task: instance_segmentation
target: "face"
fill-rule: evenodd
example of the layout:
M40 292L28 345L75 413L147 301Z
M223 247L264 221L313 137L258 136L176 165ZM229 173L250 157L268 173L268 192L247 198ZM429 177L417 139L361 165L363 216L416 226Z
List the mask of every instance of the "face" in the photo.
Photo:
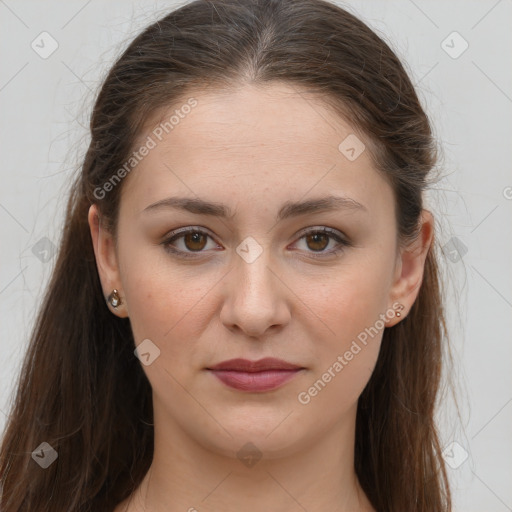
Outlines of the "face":
M149 120L140 141L152 137L156 144L123 181L116 251L107 232L92 229L100 275L106 296L113 287L120 290L124 303L115 314L129 317L137 346L144 341L147 365L142 365L153 389L155 422L190 436L198 444L216 452L233 456L249 440L269 458L298 451L354 413L358 398L371 375L378 356L383 329L399 321L392 314L397 301L410 307L421 275L423 259L403 261L397 241L393 189L372 164L368 151L357 145L354 152L341 143L355 130L318 100L288 86L275 83L264 88L245 85L232 92L194 93L196 104L166 133L152 132L158 122L178 108ZM213 365L236 358L254 361L275 357L301 369L260 372L258 378L245 372L213 372ZM90 225L96 212L91 208Z

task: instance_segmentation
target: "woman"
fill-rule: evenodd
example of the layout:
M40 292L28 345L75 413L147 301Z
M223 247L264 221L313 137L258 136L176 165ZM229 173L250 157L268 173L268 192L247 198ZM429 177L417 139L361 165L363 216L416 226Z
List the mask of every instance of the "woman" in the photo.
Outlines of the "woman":
M385 42L351 13L322 0L197 0L169 14L140 34L112 67L97 98L91 120L91 142L80 173L73 186L56 266L31 339L0 454L1 511L171 511L298 510L449 512L450 494L434 418L441 369L445 327L437 266L433 215L423 207L423 197L436 156L430 125L404 68Z

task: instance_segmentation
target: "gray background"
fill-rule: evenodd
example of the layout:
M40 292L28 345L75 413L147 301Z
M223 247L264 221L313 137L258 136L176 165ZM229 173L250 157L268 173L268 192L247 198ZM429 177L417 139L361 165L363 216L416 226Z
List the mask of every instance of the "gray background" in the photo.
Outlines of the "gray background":
M448 309L455 362L452 372L461 411L461 422L448 393L438 414L453 488L456 512L512 512L512 349L511 223L512 201L512 133L511 0L488 1L362 0L343 4L377 30L406 62L425 107L433 120L442 149L441 171L443 176L428 195L428 205L436 214L439 244L445 247L443 263L449 297ZM173 2L87 0L58 2L0 0L0 108L1 172L0 205L1 247L0 266L0 432L4 426L13 386L38 305L55 259L51 249L58 240L69 179L79 166L87 140L88 117L96 89L114 58L141 28L178 4ZM59 45L53 54L44 56L55 44Z

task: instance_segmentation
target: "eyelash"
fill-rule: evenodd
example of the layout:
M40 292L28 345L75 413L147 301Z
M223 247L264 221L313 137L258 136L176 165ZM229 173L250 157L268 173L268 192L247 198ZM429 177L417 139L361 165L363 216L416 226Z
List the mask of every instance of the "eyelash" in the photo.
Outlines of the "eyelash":
M198 233L207 236L213 240L213 238L209 233L198 227L191 227L172 232L162 243L166 251L180 258L198 258L204 251L189 252L175 249L171 244L173 242L181 238L185 235L191 233ZM312 229L308 231L302 232L298 240L300 240L309 235L322 234L326 234L340 244L335 248L328 251L324 251L312 252L310 256L314 258L323 258L337 254L346 248L352 246L350 242L339 235L337 231L327 227L324 227L320 229Z

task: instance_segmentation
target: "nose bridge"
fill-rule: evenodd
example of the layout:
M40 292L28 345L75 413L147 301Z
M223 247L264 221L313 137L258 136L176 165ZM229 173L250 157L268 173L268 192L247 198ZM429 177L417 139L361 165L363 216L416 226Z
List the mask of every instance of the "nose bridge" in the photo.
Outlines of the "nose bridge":
M274 301L277 290L275 290L275 283L272 282L275 278L269 268L271 264L271 253L268 241L260 243L252 237L246 237L235 250L238 256L238 262L235 258L235 276L236 281L235 286L239 300L258 303L261 307Z
M265 249L257 256L253 260L249 261L241 257L236 264L235 274L239 283L238 290L245 298L250 300L259 299L263 299L267 301L273 298L274 293L273 288L273 283L270 282L274 277L269 269L270 263L270 253L269 249ZM252 247L250 251L256 251Z
M264 242L260 243L251 237L247 237L237 246L230 278L229 290L222 309L222 319L226 326L237 326L248 334L255 336L263 334L269 327L286 323L290 317L283 288L275 274L276 270L269 270L274 266L269 244Z

